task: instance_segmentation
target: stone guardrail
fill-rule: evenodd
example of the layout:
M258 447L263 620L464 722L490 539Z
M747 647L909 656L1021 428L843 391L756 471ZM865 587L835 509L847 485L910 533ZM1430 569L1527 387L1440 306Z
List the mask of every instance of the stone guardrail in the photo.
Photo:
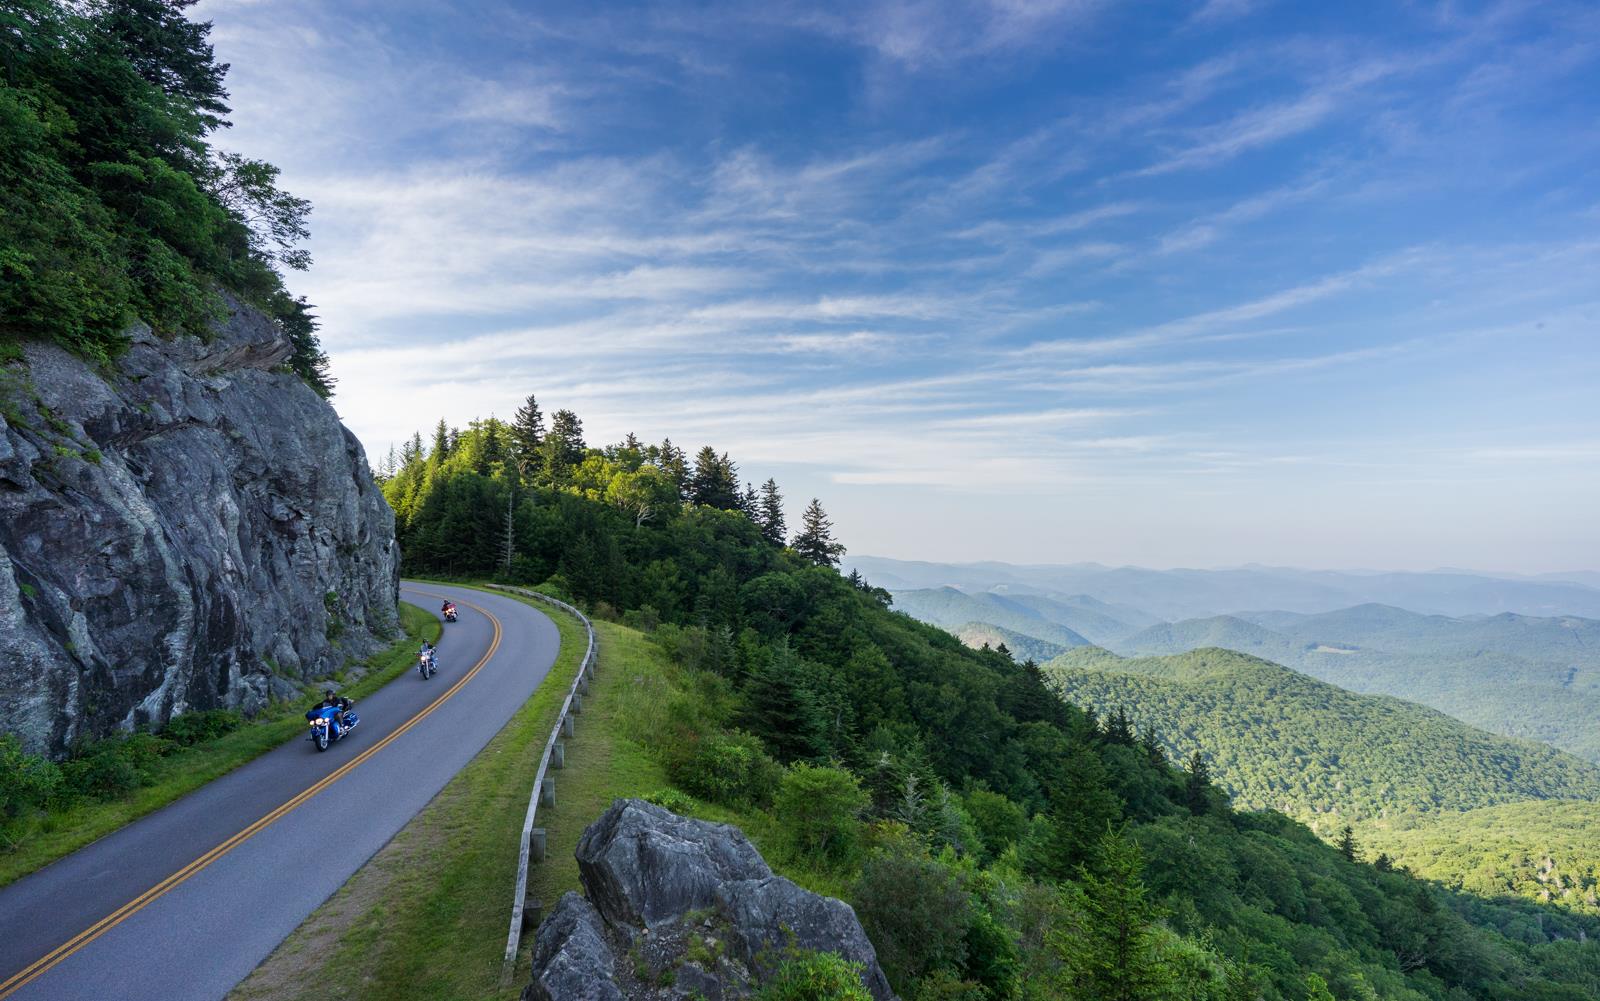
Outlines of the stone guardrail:
M504 960L503 977L508 977L513 972L522 936L529 925L537 923L537 901L530 908L527 894L529 870L532 863L543 860L546 848L546 831L535 826L538 808L555 806L555 782L548 772L565 766L564 737L573 735L573 716L582 714L582 696L587 695L596 667L596 635L591 621L576 608L555 598L528 589L499 585L488 585L491 589L519 594L556 606L578 618L585 626L589 643L573 683L563 703L556 723L543 749L520 837L519 858L512 912Z

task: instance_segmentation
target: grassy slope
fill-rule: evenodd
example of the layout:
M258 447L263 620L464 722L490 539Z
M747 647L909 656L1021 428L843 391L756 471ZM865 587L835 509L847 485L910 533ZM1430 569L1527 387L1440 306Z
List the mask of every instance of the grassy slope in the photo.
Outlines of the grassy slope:
M541 752L585 650L585 634L580 622L543 604L530 602L550 614L562 633L561 651L547 679L485 748L396 837L296 930L231 996L235 999L303 998L327 1001L343 998L512 999L521 988L499 980L517 862L517 841ZM552 814L569 815L567 782L582 753L568 747L569 770L557 773L558 809Z
M1531 799L1600 799L1600 768L1548 748L1489 735L1429 709L1390 698L1350 693L1282 667L1230 651L1209 649L1168 657L1122 660L1098 651L1072 651L1045 666L1069 700L1107 711L1123 706L1140 726L1152 726L1180 761L1198 748L1209 757L1214 775L1245 808L1273 807L1311 820L1335 813L1335 824L1388 811L1450 811Z
M242 728L217 739L177 751L159 761L153 783L115 800L84 802L41 818L33 828L21 834L17 850L0 854L0 887L8 884L168 804L302 733L304 706L294 700L278 703ZM422 637L437 640L440 628L438 620L425 611L403 603L399 606L406 637L366 662L366 673L345 691L352 699L366 696L411 667L416 645Z

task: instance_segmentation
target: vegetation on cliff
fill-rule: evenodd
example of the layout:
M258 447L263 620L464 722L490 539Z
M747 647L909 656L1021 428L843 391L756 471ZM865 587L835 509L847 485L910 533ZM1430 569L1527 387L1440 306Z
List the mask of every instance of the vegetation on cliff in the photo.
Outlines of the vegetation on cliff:
M226 65L217 63L207 38L210 26L184 17L194 0L94 0L69 4L46 0L11 0L0 6L0 305L0 339L46 339L93 359L110 360L120 351L126 326L140 318L162 333L203 333L222 311L219 286L262 308L282 323L294 347L290 366L324 396L333 387L309 304L285 290L280 268L306 268L310 257L296 245L305 237L309 203L279 189L277 167L218 149L209 138L227 124Z

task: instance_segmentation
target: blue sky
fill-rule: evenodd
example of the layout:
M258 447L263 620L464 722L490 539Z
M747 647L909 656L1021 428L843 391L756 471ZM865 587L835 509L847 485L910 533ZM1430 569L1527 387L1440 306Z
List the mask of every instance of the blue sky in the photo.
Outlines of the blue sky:
M593 444L638 434L730 450L751 480L775 475L795 506L818 494L853 551L911 558L1214 565L1261 562L1419 569L1447 565L1526 571L1600 567L1600 7L1584 3L1298 3L1246 0L1151 4L1073 2L654 4L265 0L202 0L234 94L229 146L283 165L287 187L314 200L313 270L292 280L320 309L343 417L374 455L439 417L509 416L524 395L581 413Z

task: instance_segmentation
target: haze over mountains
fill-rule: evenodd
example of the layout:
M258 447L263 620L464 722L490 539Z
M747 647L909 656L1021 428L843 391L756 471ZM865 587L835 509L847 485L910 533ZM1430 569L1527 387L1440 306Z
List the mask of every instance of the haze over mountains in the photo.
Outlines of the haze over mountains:
M858 555L847 562L875 584L895 592L948 586L964 591L1053 596L1087 595L1104 602L1126 605L1166 620L1202 617L1251 609L1268 609L1307 613L1327 612L1367 603L1388 604L1419 613L1455 616L1509 612L1537 616L1572 615L1600 619L1600 581L1589 583L1597 575L1581 571L1555 578L1500 576L1463 571L1409 572L1309 570L1251 565L1234 568L1157 570L1135 567L1110 567L1093 563L1064 565L958 564L905 561Z
M969 566L900 563L867 557L855 564L874 582L893 590L896 608L953 632L973 645L1003 643L1020 657L1042 660L1088 643L1128 656L1159 656L1214 646L1248 653L1356 692L1387 694L1422 703L1493 733L1541 741L1600 762L1600 622L1572 611L1589 608L1600 592L1580 582L1489 577L1462 573L1400 574L1295 571L1267 568L1215 571L1152 571L1133 568ZM1373 595L1398 595L1413 603L1454 609L1451 614L1428 613L1376 602ZM1561 613L1539 617L1519 610L1558 602ZM1203 616L1171 618L1160 613L1177 609L1205 609ZM1335 609L1316 609L1317 601L1364 599ZM1075 594L1046 590L1051 585L1095 589ZM1240 585L1244 595L1230 602L1227 587ZM943 579L945 586L895 588Z

